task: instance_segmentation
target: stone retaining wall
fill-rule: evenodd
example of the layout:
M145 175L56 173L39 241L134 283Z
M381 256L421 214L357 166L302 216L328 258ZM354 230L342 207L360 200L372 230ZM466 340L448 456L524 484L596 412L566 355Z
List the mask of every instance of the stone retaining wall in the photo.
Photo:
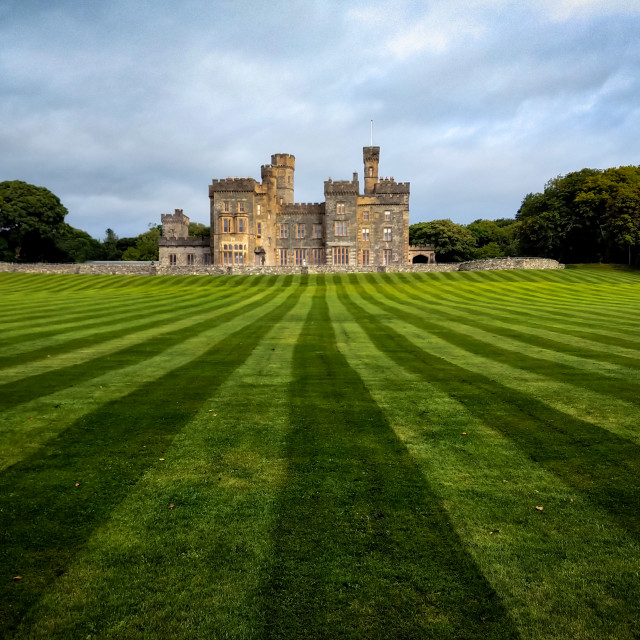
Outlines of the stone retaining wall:
M420 272L471 271L521 269L563 269L563 265L554 260L538 258L519 258L515 257L481 260L458 263L394 265L378 267L348 266L331 266L327 265L315 266L229 266L217 265L207 266L201 265L176 267L162 266L155 264L130 262L132 263L49 264L45 263L30 264L0 263L0 272L76 274L143 275L274 275L306 273L311 274L333 273Z

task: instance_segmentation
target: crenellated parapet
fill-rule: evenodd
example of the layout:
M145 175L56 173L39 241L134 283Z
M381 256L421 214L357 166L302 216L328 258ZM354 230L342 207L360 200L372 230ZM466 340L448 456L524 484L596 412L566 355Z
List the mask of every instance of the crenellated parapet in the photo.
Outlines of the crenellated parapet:
M409 194L410 190L410 183L397 183L394 178L380 178L379 182L375 186L375 194Z
M324 182L324 190L325 196L330 195L358 195L359 191L359 184L357 180L347 181L334 181L330 178Z
M209 191L210 195L216 192L257 192L259 184L254 178L229 178L224 179L214 179L209 187Z

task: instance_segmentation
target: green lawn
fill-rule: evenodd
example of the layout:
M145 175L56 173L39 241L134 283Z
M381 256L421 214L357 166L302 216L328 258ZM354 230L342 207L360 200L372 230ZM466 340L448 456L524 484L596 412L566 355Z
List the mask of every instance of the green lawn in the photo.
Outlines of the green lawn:
M640 627L640 272L602 268L569 270L306 276L158 277L0 274L0 638L327 638L391 639L456 638L638 638Z

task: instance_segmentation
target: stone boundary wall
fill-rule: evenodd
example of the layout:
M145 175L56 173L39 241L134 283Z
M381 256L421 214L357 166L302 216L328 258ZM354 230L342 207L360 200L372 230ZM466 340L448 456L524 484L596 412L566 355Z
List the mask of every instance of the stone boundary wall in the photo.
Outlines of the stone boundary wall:
M90 264L52 264L42 263L32 264L0 263L0 272L74 274L145 275L264 275L346 273L406 273L527 269L564 269L563 265L554 260L538 258L497 258L459 263L394 265L374 267L321 265L317 266L232 266L216 265L206 266L202 265L173 267L132 262L128 264L119 263L109 264L104 263Z

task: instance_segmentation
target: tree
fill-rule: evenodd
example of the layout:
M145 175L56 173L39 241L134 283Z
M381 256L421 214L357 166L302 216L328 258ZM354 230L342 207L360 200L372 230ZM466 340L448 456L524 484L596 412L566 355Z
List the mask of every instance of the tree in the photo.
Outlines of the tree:
M210 227L205 225L201 223L194 222L190 222L188 229L188 236L192 237L196 237L204 239L208 239L210 236Z
M55 258L57 262L85 262L88 260L96 260L105 259L105 250L104 245L84 231L74 228L66 223L62 223L58 232L55 243L58 254Z
M0 182L0 250L3 259L14 261L44 261L56 255L55 240L68 211L61 203L58 197L44 187L38 187L18 180Z
M474 237L476 241L477 247L475 257L479 259L512 255L517 254L517 249L515 238L516 220L503 218L495 221L484 219L478 219L466 226Z
M161 231L161 226L150 224L150 229L138 236L135 246L127 249L122 256L122 260L133 261L143 260L146 261L153 261L158 260L158 241Z
M517 236L524 253L571 262L626 261L640 244L640 167L630 166L603 170L585 169L555 178L548 182L543 193L527 194L516 216L518 221Z
M429 244L434 245L437 260L443 262L455 262L467 260L474 257L476 242L474 236L465 226L454 223L448 219L442 219L410 225L409 234L410 244L421 245Z

